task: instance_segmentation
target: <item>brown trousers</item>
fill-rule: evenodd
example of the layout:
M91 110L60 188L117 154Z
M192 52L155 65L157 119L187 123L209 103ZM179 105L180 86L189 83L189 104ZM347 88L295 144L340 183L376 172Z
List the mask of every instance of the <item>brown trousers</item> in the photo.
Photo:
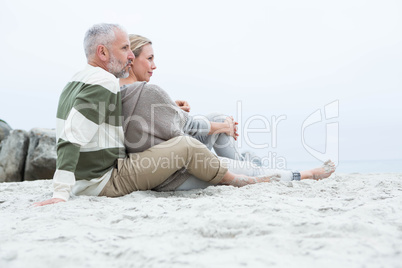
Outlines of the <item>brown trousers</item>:
M185 167L189 173L202 180L215 184L220 182L227 171L227 168L223 166L219 159L199 141L187 136L179 136L154 146L143 152L129 154L126 158L118 160L117 167L113 171L110 179L99 195L101 196L116 197L125 195L137 190L149 190L154 188L159 185L175 172Z

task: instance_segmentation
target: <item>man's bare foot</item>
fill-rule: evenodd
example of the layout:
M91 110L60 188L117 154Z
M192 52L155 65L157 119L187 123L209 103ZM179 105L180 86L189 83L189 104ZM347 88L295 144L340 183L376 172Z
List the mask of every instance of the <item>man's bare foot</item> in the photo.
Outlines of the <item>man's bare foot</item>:
M305 171L300 172L301 176L301 180L305 179L309 179L320 180L326 178L328 178L335 170L335 165L331 160L327 160L321 167Z

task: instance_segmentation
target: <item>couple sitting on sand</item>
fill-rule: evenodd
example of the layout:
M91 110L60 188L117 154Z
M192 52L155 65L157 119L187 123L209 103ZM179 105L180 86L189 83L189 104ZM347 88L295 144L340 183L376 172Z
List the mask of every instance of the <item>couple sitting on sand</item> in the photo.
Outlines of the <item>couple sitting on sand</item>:
M88 63L84 70L78 72L66 86L60 97L57 114L57 165L53 180L54 191L51 199L34 204L38 206L67 201L71 194L116 197L125 195L137 190L183 190L206 187L210 185L231 185L240 187L249 184L279 180L321 179L329 177L336 169L330 160L322 167L300 172L294 172L287 170L274 170L248 163L239 165L239 161L245 161L238 152L234 144L237 136L237 126L232 117L216 114L211 114L204 118L193 118L188 113L190 107L186 101L173 102L165 91L159 87L148 83L155 67L152 43L144 37L133 35L129 37L121 26L114 24L97 24L88 30L84 39L84 48ZM212 147L218 156L209 151Z

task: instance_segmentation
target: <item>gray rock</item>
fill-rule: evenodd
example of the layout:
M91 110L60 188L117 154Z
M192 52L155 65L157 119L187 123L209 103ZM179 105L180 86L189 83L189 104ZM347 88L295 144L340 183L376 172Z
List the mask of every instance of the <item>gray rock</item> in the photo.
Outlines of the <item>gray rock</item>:
M56 169L56 160L57 156L56 149L56 137L55 130L40 128L35 128L30 131L29 140L29 147L26 161L24 179L25 180L29 181L41 179L52 179Z
M0 144L1 142L1 141L5 139L9 134L9 133L12 129L5 121L0 119Z
M0 153L0 182L18 182L23 180L25 161L27 153L29 142L29 136L27 132L23 130L12 130L6 139L2 141L2 147Z

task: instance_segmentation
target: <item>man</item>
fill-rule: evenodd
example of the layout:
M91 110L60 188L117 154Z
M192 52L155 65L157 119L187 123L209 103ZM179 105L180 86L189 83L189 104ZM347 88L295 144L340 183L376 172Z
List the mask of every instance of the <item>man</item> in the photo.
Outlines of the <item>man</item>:
M216 184L225 179L233 180L235 178L206 147L187 137L178 137L153 147L143 153L131 154L126 158L124 143L124 137L121 115L121 99L118 78L127 77L129 65L134 58L126 32L121 26L113 24L97 24L87 31L84 41L84 48L88 63L84 70L78 72L66 86L60 96L57 114L57 162L53 182L54 189L52 198L42 202L35 203L35 207L67 201L71 193L89 195L121 196L137 190L146 190L154 188L175 172L185 167L189 172L206 181Z

